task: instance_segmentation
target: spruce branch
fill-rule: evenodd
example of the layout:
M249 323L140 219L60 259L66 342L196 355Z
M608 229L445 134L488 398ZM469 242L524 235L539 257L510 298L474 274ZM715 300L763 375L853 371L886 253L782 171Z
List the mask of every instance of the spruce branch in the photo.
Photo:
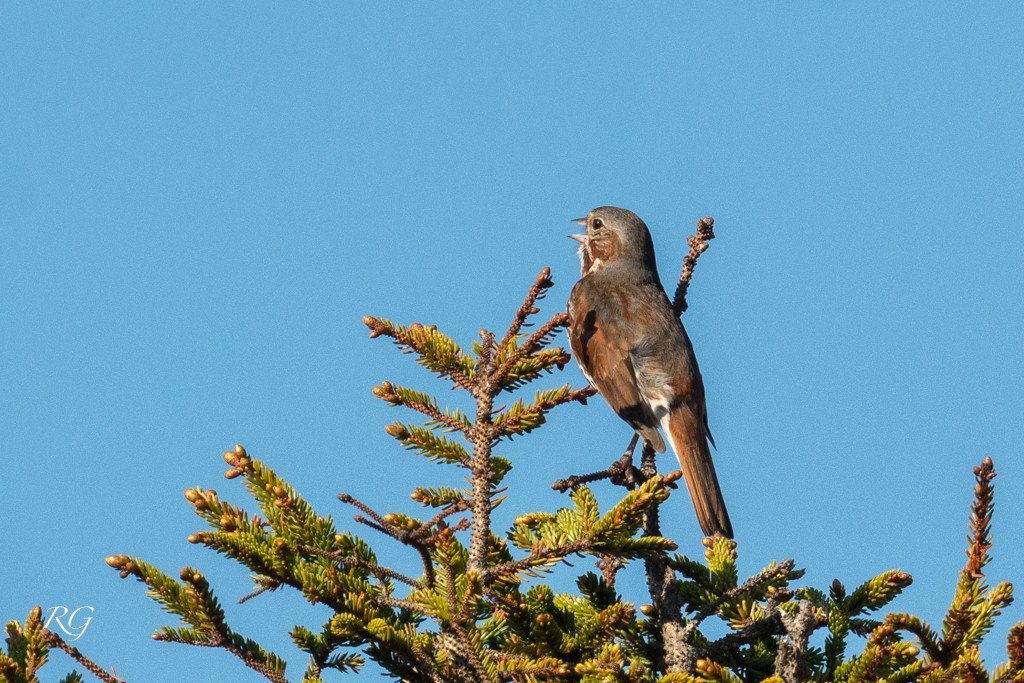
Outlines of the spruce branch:
M381 319L366 315L362 321L371 330L370 338L375 338L382 335L390 337L406 352L417 354L417 362L443 377L448 377L458 386L467 390L472 389L473 362L453 340L439 331L434 325L426 326L416 322L406 327Z
M426 394L394 385L390 382L386 381L373 389L374 395L392 405L401 405L414 410L429 417L433 423L444 425L453 431L458 431L465 435L467 439L473 439L473 427L467 417L457 410L449 412L440 410L437 405L436 400Z
M226 623L224 612L204 576L188 566L180 571L181 584L145 562L125 555L106 557L107 564L118 571L123 579L133 575L148 586L148 593L172 613L176 614L191 627L178 629L164 627L154 635L154 639L170 641L199 646L222 648L239 658L245 665L261 674L273 683L289 683L284 676L285 664L280 657L263 649L254 641L234 633Z
M535 378L544 370L556 367L561 371L571 358L563 349L553 349L530 368L531 372L518 372L514 384L506 381L511 371L527 357L536 354L553 341L558 329L565 326L567 320L560 314L556 314L546 321L519 346L515 348L517 336L513 336L502 341L499 347L499 354L507 357L495 368L493 379L507 389L514 388L524 381ZM518 313L523 313L522 307ZM536 307L530 310L537 311Z
M70 645L57 634L43 627L41 634L47 645L52 649L59 649L63 651L98 678L105 683L126 683L125 679L119 677L112 669L109 673L97 664L88 658L77 648Z
M991 457L986 457L980 465L974 468L976 483L969 524L970 533L966 564L960 574L953 601L944 619L942 635L938 648L941 654L939 661L948 666L966 648L976 645L991 626L995 617L1012 599L1012 588L1007 584L998 585L986 598L984 594L986 589L984 569L989 560L991 519L994 509L994 489L992 481L996 475Z
M698 627L705 619L718 611L723 605L745 597L757 594L782 579L790 579L794 573L795 560L787 559L777 565L768 567L754 576L747 579L744 583L721 594L713 600L702 607L688 620L684 628L684 638L690 640Z
M556 389L538 392L533 403L524 405L523 399L519 399L505 410L496 415L493 422L493 431L495 438L525 434L543 425L546 421L546 413L560 405L573 402L585 403L594 392L591 388L573 390L569 384Z
M971 508L971 517L969 525L971 534L971 544L967 552L968 562L964 569L964 574L976 579L983 577L983 569L989 560L988 553L991 547L990 532L991 520L994 509L994 489L992 482L996 475L992 459L987 456L980 465L974 468L976 483L974 491L975 498Z
M536 548L526 557L519 560L508 562L490 568L484 573L485 580L500 578L521 572L539 566L550 564L554 561L560 560L571 555L586 551L595 545L595 538L582 538L568 543L548 548Z

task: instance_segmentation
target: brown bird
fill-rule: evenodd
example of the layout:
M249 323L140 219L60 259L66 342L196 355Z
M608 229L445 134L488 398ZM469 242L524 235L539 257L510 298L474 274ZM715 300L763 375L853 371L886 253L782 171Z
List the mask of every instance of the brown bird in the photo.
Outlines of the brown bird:
M714 443L707 425L704 386L692 345L663 288L658 276L653 245L647 226L635 213L616 207L598 207L576 222L586 227L586 233L570 236L578 241L583 275L570 294L568 305L570 345L583 372L617 414L659 453L666 449L659 427L663 430L678 459L703 533L710 536L716 533L732 539L733 532L707 442Z

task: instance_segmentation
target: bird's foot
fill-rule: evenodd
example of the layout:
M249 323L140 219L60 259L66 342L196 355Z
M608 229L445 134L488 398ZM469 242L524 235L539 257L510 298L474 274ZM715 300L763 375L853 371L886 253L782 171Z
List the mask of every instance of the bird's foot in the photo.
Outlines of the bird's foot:
M604 470L582 475L575 475L552 483L552 489L562 492L583 484L608 478L613 484L623 486L631 490L641 483L647 480L647 476L634 466L633 461L634 454L640 437L635 433L624 454ZM645 449L649 443L645 441Z
M639 469L634 466L633 461L633 449L626 451L621 457L610 465L608 469L609 477L610 481L614 484L624 486L630 490L634 489L638 484L643 482L646 478Z

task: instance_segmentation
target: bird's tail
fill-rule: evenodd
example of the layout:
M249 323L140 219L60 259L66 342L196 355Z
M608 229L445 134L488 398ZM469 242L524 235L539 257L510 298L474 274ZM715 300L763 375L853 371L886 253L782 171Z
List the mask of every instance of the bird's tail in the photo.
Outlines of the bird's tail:
M662 419L663 428L680 464L703 533L708 537L717 533L728 538L733 538L733 531L709 449L704 423L684 403L674 409Z

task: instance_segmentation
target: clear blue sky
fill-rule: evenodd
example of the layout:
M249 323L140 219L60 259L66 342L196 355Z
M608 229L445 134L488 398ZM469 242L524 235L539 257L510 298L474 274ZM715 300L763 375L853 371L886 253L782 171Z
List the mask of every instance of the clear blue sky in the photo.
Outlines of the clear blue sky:
M234 503L247 501L239 482L224 482L220 452L240 441L347 528L349 513L333 497L343 489L388 510L415 510L407 494L416 483L452 483L451 473L402 452L381 427L400 416L369 393L383 378L446 391L384 340L367 340L363 314L436 324L468 346L479 328L502 329L536 272L549 265L556 281L544 313L560 311L579 270L568 220L604 203L630 207L651 226L664 280L674 281L697 217L715 215L718 237L699 265L685 318L704 373L720 474L737 532L742 572L754 573L770 560L795 557L811 585L854 584L891 567L912 572L916 584L893 606L939 623L962 563L972 466L990 454L999 470L991 579L1024 582L1024 277L1024 58L1024 8L1018 3L775 3L728 8L714 4L531 3L434 5L53 4L6 2L0 6L0 486L5 514L0 619L22 618L34 604L94 605L95 620L76 646L135 681L262 680L224 653L153 643L148 635L170 618L102 562L111 553L138 554L171 573L190 563L211 576L237 629L278 649L296 681L305 664L283 635L296 622L316 627L327 615L285 592L233 606L252 586L243 570L184 539L202 526L181 495L191 485L214 487ZM561 505L551 480L604 465L624 447L629 431L600 401L556 413L546 428L504 450L516 465L504 515ZM702 552L690 504L679 496L669 503L670 533L691 556ZM985 648L990 664L1002 660L1005 631L1024 611L1011 607ZM367 536L386 558L414 570L415 562L384 539ZM547 383L584 381L575 367ZM53 680L70 665L55 655Z

